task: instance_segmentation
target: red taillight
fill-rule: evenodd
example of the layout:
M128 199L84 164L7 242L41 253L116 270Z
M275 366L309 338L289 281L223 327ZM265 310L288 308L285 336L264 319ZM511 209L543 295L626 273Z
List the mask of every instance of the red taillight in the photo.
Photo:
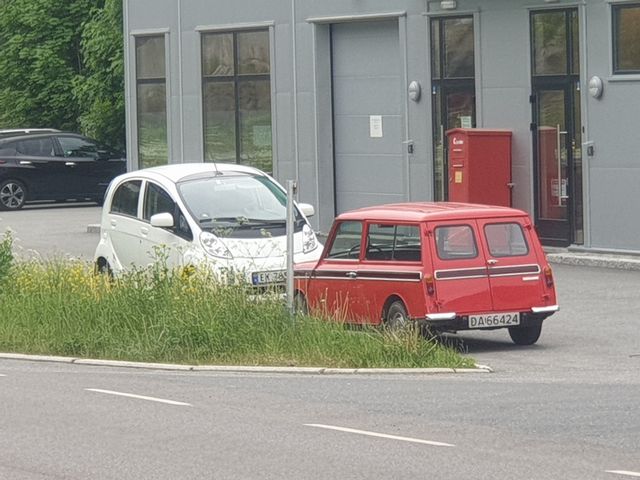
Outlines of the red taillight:
M430 275L429 275L425 277L425 281L427 292L429 295L433 295L435 292L435 288L434 277Z
M551 287L555 284L554 283L553 275L551 267L547 266L546 266L543 271L544 272L544 276L547 287Z

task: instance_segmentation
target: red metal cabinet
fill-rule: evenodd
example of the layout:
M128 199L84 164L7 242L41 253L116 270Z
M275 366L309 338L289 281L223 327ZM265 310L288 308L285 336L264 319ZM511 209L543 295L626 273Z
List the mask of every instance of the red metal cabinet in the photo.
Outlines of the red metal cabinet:
M446 132L448 139L448 161L449 167L448 200L452 202L478 203L490 205L511 206L511 142L512 132L508 130L457 128Z

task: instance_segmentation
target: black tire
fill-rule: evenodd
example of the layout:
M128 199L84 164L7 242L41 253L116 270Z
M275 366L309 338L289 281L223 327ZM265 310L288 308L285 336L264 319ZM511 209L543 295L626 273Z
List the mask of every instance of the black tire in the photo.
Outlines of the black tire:
M108 262L103 258L99 258L95 265L95 273L98 275L107 275L110 280L114 278L113 272Z
M294 311L296 315L308 315L309 312L308 305L305 295L297 291L294 296L293 305Z
M542 325L509 327L509 334L513 342L518 345L532 345L537 342L540 336L541 332Z
M17 210L21 209L25 203L27 195L27 190L24 184L17 180L8 179L0 183L0 210L6 211Z
M402 301L396 300L390 304L385 313L384 318L384 327L393 331L401 330L408 327L410 324L410 320L408 316L406 308Z

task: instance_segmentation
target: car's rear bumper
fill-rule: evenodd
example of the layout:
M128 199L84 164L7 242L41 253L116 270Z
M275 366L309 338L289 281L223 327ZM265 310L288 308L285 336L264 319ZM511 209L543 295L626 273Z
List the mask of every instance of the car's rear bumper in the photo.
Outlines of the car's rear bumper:
M431 314L424 318L419 319L420 323L433 330L442 331L477 330L491 330L510 327L506 325L493 326L478 328L471 328L469 325L469 315L460 315L444 313L442 314ZM520 316L520 321L519 326L527 327L528 326L536 326L541 325L542 321L554 313L558 310L558 306L552 306L533 309L532 311L519 312Z

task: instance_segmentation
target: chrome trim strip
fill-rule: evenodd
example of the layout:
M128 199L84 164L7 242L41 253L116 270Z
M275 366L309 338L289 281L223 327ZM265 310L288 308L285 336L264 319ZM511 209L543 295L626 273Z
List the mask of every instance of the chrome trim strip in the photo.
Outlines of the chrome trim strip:
M532 312L535 313L551 313L556 312L560 309L558 305L550 305L552 306L536 307L532 307Z
M437 313L427 314L426 317L428 320L439 321L448 320L452 320L456 318L456 313L454 312L449 312L447 313Z

